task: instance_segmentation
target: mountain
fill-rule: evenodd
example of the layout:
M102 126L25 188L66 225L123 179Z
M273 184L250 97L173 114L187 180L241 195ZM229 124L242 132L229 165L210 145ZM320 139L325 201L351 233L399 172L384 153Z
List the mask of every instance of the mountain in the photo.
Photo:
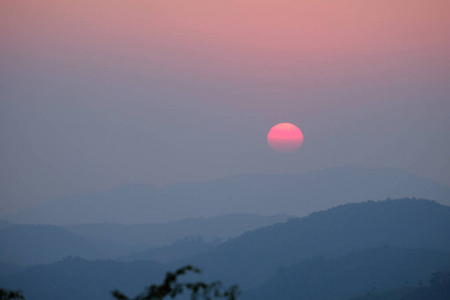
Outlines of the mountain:
M4 229L12 225L11 223L3 220L0 220L0 230Z
M358 252L336 258L318 258L306 260L294 266L280 270L275 277L259 288L244 294L241 300L270 300L274 299L293 300L299 299L322 300L346 300L355 295L402 286L414 287L421 282L426 282L432 273L444 269L450 269L450 252L442 252L431 250L400 249L387 247L383 247Z
M279 267L288 266L299 262L304 259L320 256L330 257L347 254L359 250L387 245L394 247L411 248L421 248L445 251L450 251L450 207L426 200L401 199L376 202L371 201L362 203L342 205L328 210L315 213L303 218L291 219L285 223L281 223L249 232L215 247L206 253L186 260L181 263L190 263L203 269L214 278L220 278L226 282L236 282L246 289L258 286L268 280L275 274Z
M10 264L0 263L0 279L3 278L10 276L21 271L24 267L12 264Z
M152 192L156 187L149 185L139 184L141 185L128 185L105 191L78 195L65 197L50 201L37 206L22 210L2 218L8 220L14 223L27 224L50 224L57 225L105 222L118 223L140 223L140 220L134 221L133 214L138 210L143 208L148 209L148 200L152 198ZM145 224L153 221L149 218L145 218Z
M386 289L397 286L415 287L421 281L425 282L435 270L450 267L450 253L431 250L406 249L382 247L357 252L335 258L319 258L307 259L293 266L280 269L276 275L261 287L245 292L239 299L244 300L289 299L332 300L344 300L356 295ZM5 279L0 279L0 287L12 290L21 289L28 300L81 299L111 300L110 291L117 289L128 295L135 295L153 283L161 283L164 275L169 270L166 266L150 261L144 261L129 263L106 260L89 261L78 258L67 258L54 264L29 267ZM227 287L234 282L224 282ZM199 278L187 276L188 280Z
M410 286L406 287L401 286L403 287L399 287L386 290L377 290L373 289L361 295L356 296L349 299L350 300L412 300L409 298L413 294L416 288ZM431 298L426 298L422 300L427 300ZM448 300L448 298L445 298L441 300ZM433 298L433 300L439 300Z
M12 290L21 289L26 299L45 300L57 299L74 300L84 299L109 300L113 299L110 292L115 289L119 289L124 293L134 295L142 291L144 286L148 286L152 283L157 283L161 282L166 271L165 267L158 263L149 261L134 263L117 262L109 260L105 260L89 261L78 258L67 258L59 262L53 264L29 267L16 274L4 279L0 279L0 287Z
M165 271L174 270L183 265L190 264L201 268L204 274L198 278L203 281L222 280L226 285L239 284L244 291L242 300L264 299L267 294L273 299L331 299L347 299L377 289L387 289L405 285L410 286L426 280L433 273L450 267L450 208L429 200L401 199L343 205L312 214L307 217L294 219L248 232L224 242L204 252L183 260L163 265L150 261L128 262L104 261L88 261L77 258L69 258L50 265L29 267L0 280L0 286L9 289L22 289L30 300L75 299L110 299L108 292L115 287L127 294L134 295L150 284L160 282Z
M136 252L148 250L152 248L166 246L171 244L175 241L183 239L187 237L195 237L200 236L206 241L210 242L217 239L226 239L237 236L247 231L285 221L290 217L286 215L261 216L252 214L234 214L208 218L192 218L174 222L158 224L145 224L127 225L103 223L74 225L64 227L69 231L83 237L99 240L102 240L122 245L128 249Z
M0 230L0 262L5 263L24 265L43 264L57 261L69 255L78 256L86 258L111 257L125 254L120 246L109 243L91 240L76 235L63 229L53 225L13 225Z
M125 261L134 261L149 260L156 261L162 263L166 263L175 261L187 258L207 251L218 245L219 241L208 242L204 240L200 237L194 238L192 237L177 241L170 245L156 248L127 255L118 259Z
M44 223L49 224L116 223L128 224L135 223L154 223L174 221L187 218L210 217L220 215L238 213L254 213L263 215L284 214L303 216L316 211L351 202L360 202L366 200L379 200L389 197L393 198L412 197L432 199L443 204L450 205L450 188L428 179L415 176L404 171L389 168L369 169L358 167L341 167L295 175L267 175L257 174L237 175L214 181L195 183L181 183L161 188L143 185L127 186L104 192L67 197L55 200L5 216L6 220L18 223Z
M385 290L376 290L368 292L363 295L351 298L350 300L421 300L446 300L450 299L450 272L443 272L439 271L432 274L429 286L424 286L422 281L419 282L418 286L414 287L401 287Z
M165 261L186 257L210 248L214 240L234 237L246 231L287 220L288 216L283 215L273 216L241 215L230 215L207 219L189 219L173 223L159 224L126 225L112 224L96 224L74 225L63 228L53 225L19 225L9 224L0 229L0 262L24 265L51 263L70 255L90 259L103 259L114 258L129 255L128 259L149 259L155 255L156 260ZM200 236L205 239L203 243L176 243L169 247L150 250L152 248L170 245L176 241L194 236Z

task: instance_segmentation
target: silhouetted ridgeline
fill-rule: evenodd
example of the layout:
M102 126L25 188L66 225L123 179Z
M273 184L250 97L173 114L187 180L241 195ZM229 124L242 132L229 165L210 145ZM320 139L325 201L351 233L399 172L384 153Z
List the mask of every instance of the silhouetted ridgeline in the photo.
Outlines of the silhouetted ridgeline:
M351 253L359 250L387 245L394 247L425 249L432 249L444 251L450 251L450 207L426 200L401 199L376 202L368 202L344 205L324 211L311 214L307 217L299 219L290 219L287 223L282 223L248 232L217 247L205 254L185 261L198 266L213 277L222 279L227 282L234 282L237 278L239 284L245 289L259 285L272 277L280 266L288 266L299 262L303 259L319 256L329 257Z
M364 250L336 258L321 258L309 259L293 266L279 270L276 276L260 287L247 293L241 300L270 300L274 299L293 300L301 299L328 300L345 300L353 296L373 291L403 286L415 287L421 282L428 282L432 272L442 269L450 269L450 252L442 252L430 250L417 250L394 248L386 247Z
M262 216L254 214L231 214L208 218L191 218L179 221L167 223L158 223L126 225L105 223L86 224L78 225L69 225L64 228L80 236L94 239L107 241L125 246L129 249L135 251L144 251L151 248L169 245L173 242L187 237L196 236L201 236L207 241L212 241L216 239L226 239L237 236L245 232L277 223L286 221L289 217L288 215L276 215Z
M431 275L429 282L429 286L424 286L424 282L420 280L416 287L402 287L385 290L374 290L367 292L363 295L352 298L349 300L446 300L450 299L450 272L436 272Z
M156 248L145 251L134 253L118 258L119 260L126 261L130 261L151 260L163 263L167 263L190 257L197 254L205 252L220 244L220 240L208 242L200 237L192 237L177 241L170 245Z
M148 261L136 263L130 263L118 262L110 260L100 261L88 261L77 258L67 258L54 264L29 267L23 271L0 281L0 286L13 290L21 289L27 300L49 300L53 299L76 300L85 299L108 300L112 299L110 292L115 289L120 288L120 290L128 294L136 294L142 291L143 287L148 285L153 282L160 282L167 270L165 266L155 262Z
M107 259L128 256L132 260L132 256L135 252L139 259L151 259L153 254L161 261L166 261L188 256L189 252L187 248L182 254L179 250L174 252L176 246L171 247L172 251L170 255L161 256L153 251L146 257L144 251L148 252L152 248L171 244L188 236L203 236L206 241L210 242L218 238L223 239L236 236L246 231L286 220L288 217L284 215L270 216L246 215L241 214L222 216L213 218L191 219L171 223L159 224L126 225L112 224L94 224L76 225L63 228L52 225L16 225L9 223L0 230L0 262L27 265L39 264L56 262L69 255L89 259ZM191 244L190 255L207 249L206 246L213 246L204 244L197 247ZM142 251L144 256L138 256Z
M239 284L244 291L241 300L292 299L325 300L330 299L343 300L372 291L394 288L402 286L413 287L421 281L427 282L432 273L450 268L450 208L432 201L412 199L400 199L344 205L312 214L307 217L294 219L248 232L218 245L205 252L177 262L164 265L148 261L130 263L111 261L87 261L79 259L69 259L50 265L30 267L0 280L0 287L11 289L22 289L29 300L76 299L110 299L108 292L116 288L128 294L134 295L152 282L159 282L165 272L190 263L205 271L200 280L207 282L218 279L228 284Z
M42 264L51 263L60 260L69 255L78 256L90 259L100 258L112 258L127 253L122 246L107 242L84 238L53 225L12 225L0 230L0 262L24 265Z
M415 176L407 172L389 168L369 169L358 167L342 167L296 175L274 175L252 174L231 176L217 181L194 183L182 183L162 188L142 185L123 187L104 192L62 198L6 216L7 220L19 223L38 224L55 224L60 225L107 222L124 224L169 222L188 218L209 217L227 214L242 213L254 213L263 215L284 214L303 216L316 211L351 202L360 202L366 200L380 200L388 198L417 197L435 200L450 206L450 188L428 179Z

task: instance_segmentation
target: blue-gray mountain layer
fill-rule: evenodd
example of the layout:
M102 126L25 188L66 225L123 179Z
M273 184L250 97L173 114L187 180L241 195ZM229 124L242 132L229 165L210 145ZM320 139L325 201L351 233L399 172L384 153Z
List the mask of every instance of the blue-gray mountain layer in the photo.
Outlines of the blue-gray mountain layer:
M368 200L380 200L388 198L416 197L434 200L444 204L450 205L450 188L428 179L415 176L407 172L389 168L369 169L358 167L342 167L296 175L269 175L253 174L232 176L216 181L196 183L182 183L162 188L144 185L123 187L109 191L63 198L52 201L9 215L5 219L19 223L72 224L107 222L112 223L148 223L165 222L198 217L209 217L233 213L254 213L263 215L284 214L304 216L315 211L326 209L337 205Z

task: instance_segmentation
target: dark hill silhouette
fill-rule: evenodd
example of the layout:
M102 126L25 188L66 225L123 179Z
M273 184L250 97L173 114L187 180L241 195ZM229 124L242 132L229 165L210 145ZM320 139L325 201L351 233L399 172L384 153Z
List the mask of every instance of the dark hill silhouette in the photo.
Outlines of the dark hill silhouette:
M167 270L175 269L188 263L199 267L205 272L200 281L221 280L228 283L239 284L245 292L263 285L271 286L276 292L279 288L289 290L293 284L301 284L302 276L311 272L315 274L311 279L312 286L308 293L321 286L316 282L323 282L322 289L337 289L350 297L367 291L367 287L387 288L398 286L398 280L418 280L448 265L450 246L450 207L426 200L402 199L344 205L301 218L255 230L225 242L202 254L179 262L163 266L153 262L122 263L111 261L89 261L69 259L52 265L27 268L12 276L0 280L0 286L12 290L21 289L35 300L67 299L62 293L73 295L74 299L108 299L105 293L116 287L127 294L134 294L151 283L161 281L155 274L161 277ZM277 279L280 274L288 274L287 278L297 278L292 282ZM335 279L342 283L342 289L331 284ZM386 270L386 278L394 278L392 285L383 279ZM373 278L370 271L364 271L364 267L371 268L375 266ZM355 278L355 288L345 285L354 281L347 278Z
M50 300L54 299L75 300L85 299L106 300L112 300L111 291L118 288L125 293L134 295L142 291L142 288L154 282L159 282L167 270L164 266L158 263L149 261L134 263L117 262L110 260L105 260L89 261L78 258L67 258L54 264L29 267L19 273L4 279L0 279L0 286L10 290L22 290L26 299L33 300Z
M432 273L443 268L450 268L450 252L442 252L430 250L412 250L383 247L358 252L336 258L319 258L306 260L296 265L279 271L275 277L258 289L249 292L240 299L245 300L270 300L274 299L293 300L301 299L318 300L345 300L355 295L377 290L391 288L399 286L417 286L418 281L427 282Z
M389 168L369 169L358 167L342 167L296 175L271 175L253 174L232 176L216 181L196 183L182 183L162 188L142 185L124 187L105 192L68 197L56 200L6 216L7 220L19 223L74 224L106 222L127 224L134 223L154 223L175 221L187 218L209 217L235 213L254 213L263 215L284 214L293 214L297 216L304 216L312 212L351 202L359 202L367 200L379 200L387 198L415 197L435 200L450 205L450 188L428 179L415 176L407 172Z
M412 300L407 297L414 293L416 288L409 286L408 287L402 286L403 287L394 288L386 290L372 290L365 293L349 299L347 300ZM444 298L446 299L441 300L448 300L448 298ZM433 298L432 300L438 300ZM427 298L422 300L428 300Z
M429 284L430 285L424 286L422 279L416 287L401 287L385 290L377 291L379 290L367 292L363 295L352 298L348 300L446 300L450 299L450 272L440 271L432 274Z
M273 276L280 266L289 266L302 260L320 255L328 257L342 255L363 249L389 245L393 247L416 248L425 248L445 251L450 250L450 208L431 201L421 200L402 199L344 205L309 215L308 217L292 219L287 222L255 230L228 241L216 247L204 254L184 261L198 266L216 278L221 278L228 282L236 282L245 289L261 284Z
M87 258L113 257L124 254L122 247L108 243L91 240L79 236L53 225L13 225L0 230L0 262L24 265L40 264L51 263L60 260L68 255L72 255Z

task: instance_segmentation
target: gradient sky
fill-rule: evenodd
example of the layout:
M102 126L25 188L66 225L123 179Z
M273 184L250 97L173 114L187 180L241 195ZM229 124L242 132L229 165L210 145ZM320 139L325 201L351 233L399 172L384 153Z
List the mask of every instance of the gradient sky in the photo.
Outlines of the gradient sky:
M32 0L3 0L0 4L0 170L0 212L4 214L57 197L105 189L127 183L149 183L162 185L183 181L210 180L237 173L296 173L350 164L371 167L396 167L450 185L450 56L450 2L446 0L415 1L359 0L326 1L248 0L233 1L111 0L88 1ZM281 122L291 122L301 128L305 139L302 148L293 155L278 155L267 146L266 137L270 127Z

